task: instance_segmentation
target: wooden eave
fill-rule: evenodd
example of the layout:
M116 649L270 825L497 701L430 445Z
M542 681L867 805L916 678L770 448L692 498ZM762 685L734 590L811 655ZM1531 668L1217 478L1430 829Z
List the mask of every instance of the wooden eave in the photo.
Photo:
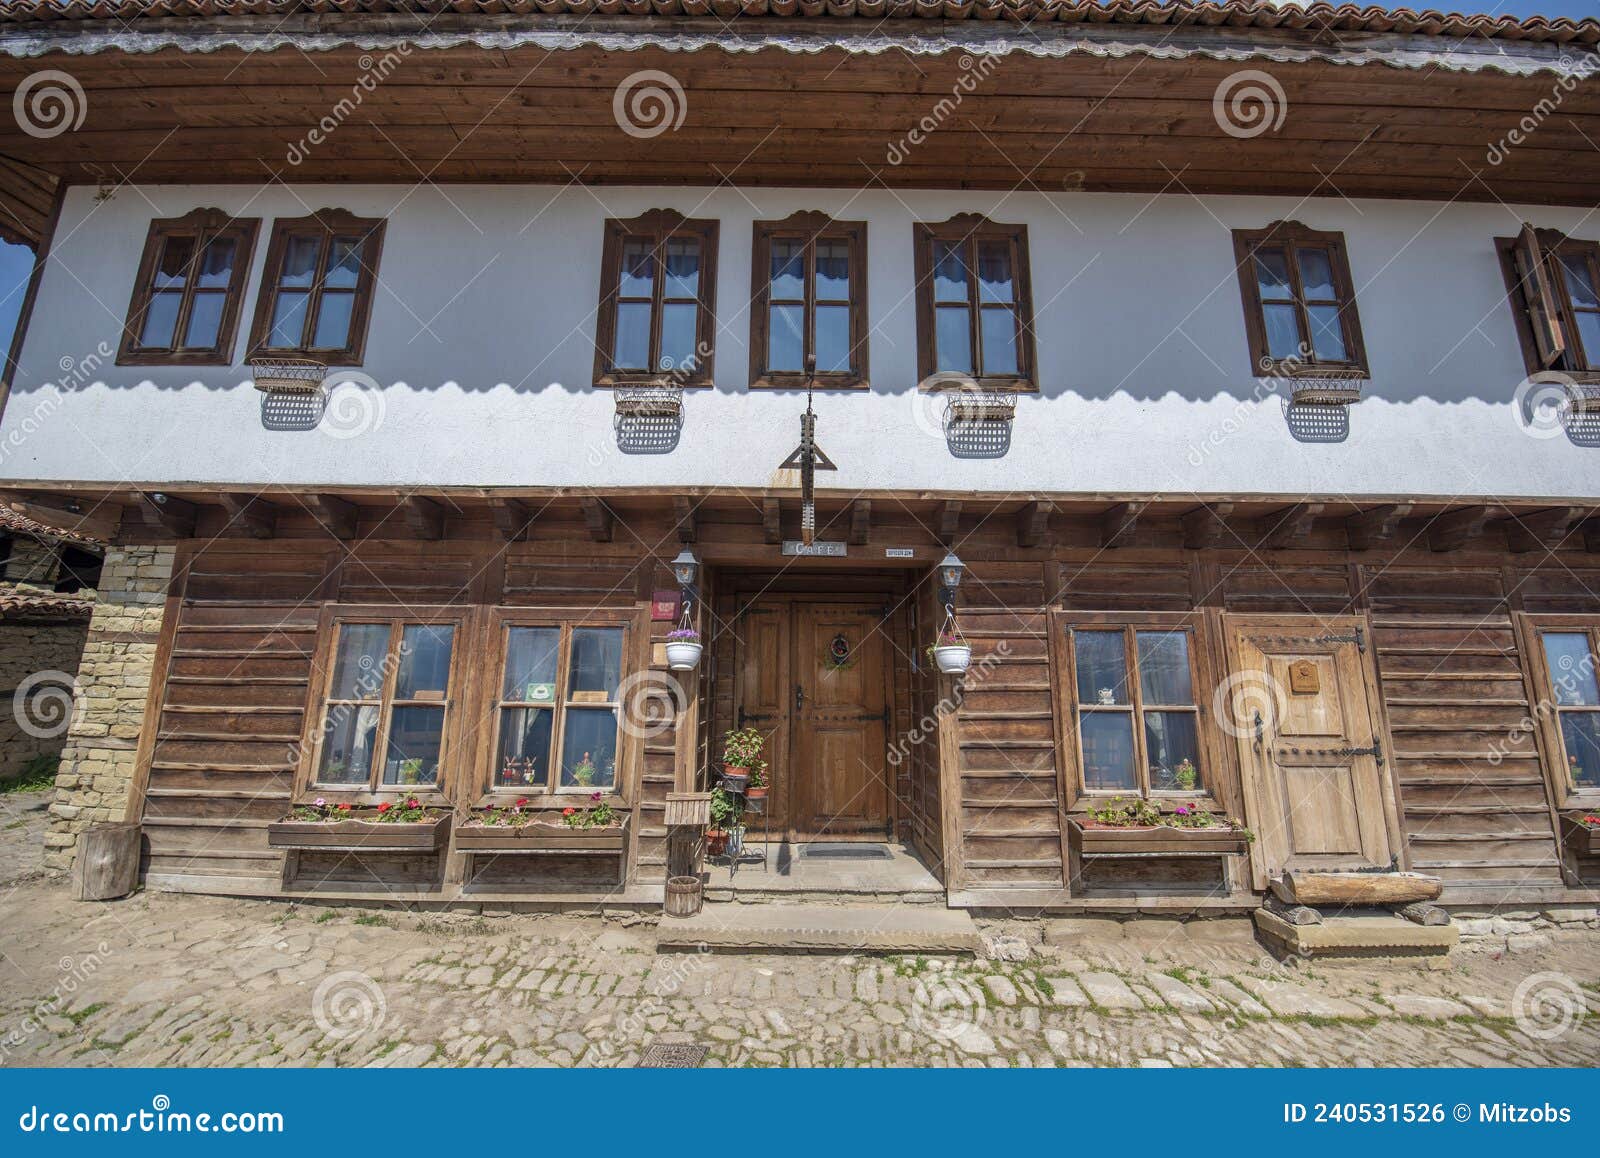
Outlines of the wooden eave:
M184 20L100 25L54 21L0 32L0 80L12 89L39 67L68 63L88 102L83 126L45 139L25 134L12 118L0 126L0 151L36 181L260 184L291 173L296 182L447 182L717 185L728 172L749 186L953 188L1389 197L1587 206L1600 202L1600 90L1590 82L1564 93L1561 108L1495 165L1484 159L1576 67L1584 49L1536 39L1459 42L1420 34L1356 33L1335 38L1295 29L1141 25L1016 25L1008 21L771 20L740 22L622 18L413 16ZM1243 139L1224 133L1212 108L1220 85L1242 67L1265 67L1282 87L1288 111L1278 129ZM629 136L616 123L612 97L627 77L652 68L671 74L686 94L683 125L654 137ZM341 102L385 47L413 46L319 144L307 134ZM957 106L895 165L887 154L967 77L972 84ZM1005 53L1004 65L972 80L973 54ZM0 195L15 199L12 176L0 168Z

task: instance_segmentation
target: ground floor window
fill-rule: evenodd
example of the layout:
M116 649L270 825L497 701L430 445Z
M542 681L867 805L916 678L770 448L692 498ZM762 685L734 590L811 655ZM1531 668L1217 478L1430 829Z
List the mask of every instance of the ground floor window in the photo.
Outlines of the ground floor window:
M1542 652L1545 701L1556 726L1553 739L1566 775L1568 790L1584 794L1600 791L1600 683L1595 670L1600 651L1600 626L1571 623L1541 625L1538 636Z

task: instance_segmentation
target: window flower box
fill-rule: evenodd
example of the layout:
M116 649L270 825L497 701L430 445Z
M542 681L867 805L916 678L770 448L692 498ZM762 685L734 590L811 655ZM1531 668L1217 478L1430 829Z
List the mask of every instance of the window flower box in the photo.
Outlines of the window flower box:
M1600 857L1600 813L1568 813L1561 816L1562 835L1567 850L1575 856L1587 858Z
M612 823L603 826L577 827L568 824L560 813L529 813L529 819L519 824L493 824L474 819L455 828L456 851L469 853L522 854L574 852L602 852L620 854L625 849L630 813L616 813Z
M1081 856L1224 856L1241 855L1248 851L1251 840L1249 830L1224 823L1208 827L1142 826L1114 826L1074 817L1069 819L1069 845Z
M268 846L274 848L297 850L432 853L444 847L448 841L451 824L451 814L428 813L416 820L386 821L359 816L351 819L310 819L297 814L306 810L296 810L296 814L268 825Z

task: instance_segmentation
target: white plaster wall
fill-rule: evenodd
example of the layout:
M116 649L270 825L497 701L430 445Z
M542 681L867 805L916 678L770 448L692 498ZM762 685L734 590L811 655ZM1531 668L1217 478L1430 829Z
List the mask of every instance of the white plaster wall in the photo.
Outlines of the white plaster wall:
M746 391L752 222L807 209L868 221L872 392L819 394L819 441L841 469L823 482L837 488L1104 493L1386 495L1600 498L1600 447L1583 446L1558 428L1534 437L1512 401L1525 375L1493 243L1526 220L1600 239L1600 222L1575 211L1445 203L1088 194L535 187L126 187L99 204L88 187L70 191L0 434L0 479L151 483L537 486L768 485L797 438L803 394ZM351 396L358 434L339 438L329 417L318 430L268 431L246 368L123 368L94 352L115 349L149 220L208 206L263 219L235 352L242 359L271 220L332 206L389 220L364 370L381 385L382 404ZM1020 401L1010 452L1000 459L955 459L939 433L940 402L916 391L911 223L973 211L1028 224L1042 394ZM659 207L720 220L716 388L689 392L681 441L670 455L626 455L615 445L611 394L590 387L603 220ZM1286 217L1346 234L1373 379L1342 444L1297 443L1276 397L1256 405L1229 232Z

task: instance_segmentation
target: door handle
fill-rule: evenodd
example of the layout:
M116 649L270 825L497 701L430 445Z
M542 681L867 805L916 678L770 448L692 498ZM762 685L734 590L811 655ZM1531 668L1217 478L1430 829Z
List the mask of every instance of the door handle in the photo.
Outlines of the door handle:
M1262 715L1260 711L1256 709L1254 716L1255 743L1257 747L1261 746L1264 738L1264 724Z
M797 683L795 686L795 704L794 702L795 711L798 712L802 710L805 696L803 685Z

